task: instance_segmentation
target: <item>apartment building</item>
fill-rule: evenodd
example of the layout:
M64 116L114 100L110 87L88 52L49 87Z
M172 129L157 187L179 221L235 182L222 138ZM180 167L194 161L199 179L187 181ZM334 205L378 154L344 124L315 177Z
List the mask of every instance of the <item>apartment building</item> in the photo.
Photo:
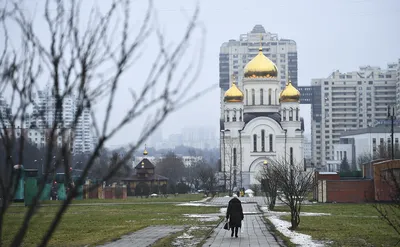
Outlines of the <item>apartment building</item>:
M243 71L246 64L257 55L260 47L261 46L265 55L278 67L278 75L281 85L281 89L284 88L289 78L292 82L293 86L297 87L298 77L297 48L295 40L279 38L277 34L266 31L262 25L255 25L253 29L250 32L240 35L238 40L232 39L222 44L220 48L219 61L219 85L221 89L221 93L220 97L221 101L221 109L223 109L224 102L223 98L225 91L229 89L231 77L234 74L238 83L238 87L243 90L242 80L243 78Z
M387 105L396 105L396 88L399 84L399 63L392 63L384 70L378 67L367 66L363 66L357 71L345 73L338 71L333 72L328 78L312 79L312 84L314 100L311 110L312 120L311 128L312 134L312 154L315 165L323 170L327 167L327 162L334 159L334 145L339 143L341 133L347 130L352 130L374 126L377 121L387 119ZM317 94L321 97L316 98Z
M8 128L10 124L8 120L10 115L11 115L11 109L3 96L0 93L0 128L4 128L4 127Z

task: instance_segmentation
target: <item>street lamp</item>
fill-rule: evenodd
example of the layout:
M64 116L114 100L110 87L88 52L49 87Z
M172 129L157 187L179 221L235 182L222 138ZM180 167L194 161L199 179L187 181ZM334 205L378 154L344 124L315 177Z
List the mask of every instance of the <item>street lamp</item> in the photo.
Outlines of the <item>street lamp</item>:
M265 167L266 166L268 165L268 161L266 160L265 159L263 163Z
M225 158L225 130L220 130L220 131L222 134L222 141L223 155L222 153L223 157L223 169L224 185L224 192L226 189L226 175L225 160L226 156Z
M393 106L389 106L388 104L387 113L388 118L390 118L391 122L391 159L394 160L394 119L396 118L395 115L395 107Z

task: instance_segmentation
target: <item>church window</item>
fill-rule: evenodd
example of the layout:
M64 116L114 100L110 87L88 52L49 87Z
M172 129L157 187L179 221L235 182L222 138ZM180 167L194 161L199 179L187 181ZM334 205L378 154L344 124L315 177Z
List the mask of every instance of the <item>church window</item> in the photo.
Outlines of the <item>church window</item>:
M239 112L240 116L239 114L239 121L242 121L242 109L240 109Z
M255 133L253 136L253 151L256 152L257 152L257 136Z
M262 152L265 152L265 130L261 130L261 146Z
M235 122L236 122L237 117L236 116L237 113L235 108L233 111L233 116L232 121Z
M272 152L273 152L273 136L271 133L269 136L269 151Z
M237 162L237 155L236 148L233 148L233 166L235 166L236 168Z
M290 165L293 165L293 160L294 162L293 155L293 147L290 147Z
M225 111L227 112L227 122L231 121L230 120L229 114L229 110Z
M247 88L245 92L246 96L245 94L246 100L246 105L248 105L248 92Z
M289 113L289 121L293 121L293 108L290 108Z
M284 107L283 112L283 121L286 121L286 110Z
M260 89L260 105L263 105L264 104L263 99L263 89Z
M252 89L252 105L255 105L255 89Z
M276 88L275 90L275 105L279 105L278 104L277 100L278 102L278 93Z
M272 89L269 89L268 92L268 104L271 105L272 101Z
M296 108L296 121L299 121L299 108Z

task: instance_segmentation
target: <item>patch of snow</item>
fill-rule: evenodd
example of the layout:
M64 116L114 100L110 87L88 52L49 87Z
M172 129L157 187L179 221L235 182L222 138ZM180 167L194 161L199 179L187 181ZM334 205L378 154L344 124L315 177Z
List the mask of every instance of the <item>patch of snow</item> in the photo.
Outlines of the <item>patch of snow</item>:
M192 201L190 202L197 203L202 203L208 201L210 198L211 200L211 197L207 197L203 199L198 201Z
M183 233L183 235L177 237L177 239L189 239L193 238L193 236L186 234L188 233Z
M227 210L227 208L226 207L222 207L221 209L220 207L220 213L225 214L226 214Z
M267 213L273 215L290 215L290 212L285 212L273 211L269 211L268 207L260 207L261 210L265 213ZM332 214L328 213L318 213L306 212L302 212L301 211L300 216L329 216Z
M219 217L214 215L208 215L192 214L184 214L185 217L194 218L198 218L199 220L204 222L215 221L219 220Z
M332 214L328 213L313 213L306 212L299 214L302 216L329 216Z
M279 219L279 216L275 215L272 215L267 217L274 225L279 232L280 232L287 237L290 238L290 241L300 246L309 247L321 247L325 246L322 242L313 241L310 235L302 234L294 231L288 230L291 225L289 222Z

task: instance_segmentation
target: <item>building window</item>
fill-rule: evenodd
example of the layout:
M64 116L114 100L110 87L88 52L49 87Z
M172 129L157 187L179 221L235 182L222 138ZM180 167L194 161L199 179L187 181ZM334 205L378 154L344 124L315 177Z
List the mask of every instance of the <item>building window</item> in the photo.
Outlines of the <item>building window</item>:
M236 122L237 118L236 117L236 113L237 115L236 109L233 110L233 114L232 121L235 122Z
M279 105L278 104L277 100L278 102L278 93L276 88L275 90L275 105Z
M261 148L262 152L265 152L265 130L261 130Z
M252 105L255 105L255 89L252 89Z
M227 122L231 121L230 120L229 114L229 110L225 111L227 112Z
M272 95L272 89L269 89L268 92L268 105L271 105Z
M269 151L272 152L273 152L273 136L271 133L269 136Z
M296 108L296 121L299 121L299 108Z
M290 108L289 113L289 121L293 121L293 108Z
M236 148L233 148L233 166L235 166L236 168L237 162L237 155Z
M242 109L240 109L239 112L240 116L239 114L239 121L242 121Z
M286 110L284 107L283 112L283 121L286 121Z
M260 89L260 105L263 105L263 89Z
M257 152L257 136L255 133L253 136L253 151L256 152Z
M248 92L247 88L245 92L246 96L245 94L246 100L246 105L248 105Z

